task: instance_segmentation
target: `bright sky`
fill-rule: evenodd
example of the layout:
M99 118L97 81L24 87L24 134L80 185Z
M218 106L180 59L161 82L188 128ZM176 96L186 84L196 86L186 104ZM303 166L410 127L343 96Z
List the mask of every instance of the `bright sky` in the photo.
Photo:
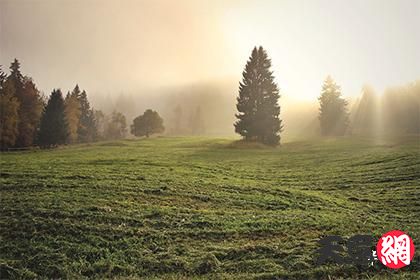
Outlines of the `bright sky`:
M342 87L344 96L357 96L366 82L381 92L386 86L403 84L420 78L420 0L314 0L310 1L264 0L258 1L236 0L227 1L203 0L106 1L98 0L85 1L75 0L0 0L0 64L7 68L14 56L21 60L23 72L33 77L42 91L49 93L54 86L68 90L78 83L90 92L105 93L128 91L142 92L145 88L161 87L231 78L236 84L254 45L263 45L272 59L273 68L282 96L292 99L316 101L324 78L330 73Z

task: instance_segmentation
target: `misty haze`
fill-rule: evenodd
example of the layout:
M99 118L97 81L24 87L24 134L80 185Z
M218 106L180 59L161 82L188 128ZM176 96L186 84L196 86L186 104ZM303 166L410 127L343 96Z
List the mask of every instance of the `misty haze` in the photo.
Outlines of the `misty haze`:
M414 279L419 277L420 259L414 248L419 244L420 148L420 0L289 1L214 0L0 0L0 279L139 279ZM383 248L386 234L395 234L396 229L408 242L394 244L395 255Z

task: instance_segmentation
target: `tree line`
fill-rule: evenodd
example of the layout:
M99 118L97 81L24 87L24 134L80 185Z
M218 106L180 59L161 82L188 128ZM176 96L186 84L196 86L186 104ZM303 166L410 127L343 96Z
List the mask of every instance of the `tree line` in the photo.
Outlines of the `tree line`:
M120 139L126 137L128 129L126 119L123 113L115 111L108 115L91 107L86 91L80 89L78 85L64 96L60 89L53 89L48 99L40 93L31 77L21 74L19 61L16 59L11 63L9 76L0 68L0 146L1 150L12 148L23 148L37 145L41 147L51 147L63 144L84 143L110 139ZM136 118L131 126L131 132L136 136L147 136L164 131L163 121L156 111L147 110L144 114Z
M156 133L162 133L165 129L162 119L157 112L149 109L135 119L128 128L125 114L116 111L106 114L91 107L86 92L77 85L64 96L60 89L54 89L48 99L41 94L32 78L21 73L19 60L15 59L11 64L9 76L0 68L0 149L29 147L35 145L49 147L63 144L84 143L108 139L112 140L126 137L130 131L134 136L149 136ZM420 80L404 86L390 88L379 98L370 86L363 86L361 98L349 109L349 102L342 97L341 88L329 75L323 83L320 96L318 117L320 134L324 136L371 135L398 133L420 133ZM283 122L280 118L281 109L279 103L280 93L271 70L271 62L266 51L261 47L254 47L243 72L236 104L237 120L234 124L235 132L241 135L245 141L255 141L274 146L280 144ZM205 132L204 118L199 105L186 116L178 103L170 118L173 123L169 130L169 134L201 134Z

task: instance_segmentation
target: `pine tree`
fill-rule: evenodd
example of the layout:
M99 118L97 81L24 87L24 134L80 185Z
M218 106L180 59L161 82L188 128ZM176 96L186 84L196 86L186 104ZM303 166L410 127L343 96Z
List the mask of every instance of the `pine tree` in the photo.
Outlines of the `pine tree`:
M10 82L9 88L13 87L13 94L19 104L18 108L17 109L18 114L17 119L17 130L14 142L14 145L19 146L20 146L17 140L19 137L19 128L22 117L23 112L20 108L20 104L23 98L23 86L24 88L23 76L20 71L20 62L15 58L13 62L11 64L9 68L10 70L10 74L7 79L7 81Z
M136 136L144 136L148 137L152 134L158 133L162 133L164 131L163 120L156 111L154 111L150 109L149 109L145 111L143 115L141 115L134 119L133 123L131 126L131 133Z
M239 88L239 96L237 99L237 110L240 112L235 116L239 119L234 125L237 133L244 137L245 140L257 141L271 145L277 145L280 141L280 133L282 129L282 121L279 119L280 107L277 102L280 97L277 85L274 81L273 73L270 69L271 65L271 61L268 57L266 51L260 46L257 50L256 46L252 52L251 56L246 65L243 74L243 78Z
M344 135L348 127L349 123L349 119L347 107L347 101L341 97L341 92L340 85L339 87L329 75L324 82L322 89L321 95L319 99L320 104L319 115L321 134L325 136L340 136Z
M22 93L24 85L23 76L21 72L20 71L20 62L15 58L13 62L11 63L10 70L11 70L10 74L11 75L7 78L12 81L14 88L15 86L16 95L19 99Z
M95 140L97 134L96 129L94 115L94 110L90 108L90 104L89 104L86 92L83 90L79 97L80 109L80 117L78 129L78 136L79 142L90 142Z
M64 100L62 95L61 90L57 89L52 91L52 92L42 115L40 129L38 138L40 146L47 147L63 144L66 142L68 135L68 128L65 116L65 107Z
M0 149L4 149L9 148L14 146L17 137L18 129L18 109L20 104L15 96L15 89L13 83L9 80L6 79L6 74L2 71L0 65Z

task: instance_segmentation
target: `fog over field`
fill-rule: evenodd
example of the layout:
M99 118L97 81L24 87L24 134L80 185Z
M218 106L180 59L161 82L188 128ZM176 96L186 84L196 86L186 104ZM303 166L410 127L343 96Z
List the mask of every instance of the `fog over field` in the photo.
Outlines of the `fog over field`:
M125 114L128 122L148 108L159 110L169 128L175 106L180 104L186 121L198 105L203 111L206 135L232 135L236 98L243 68L254 46L263 45L272 61L275 79L280 89L281 117L284 121L284 137L297 136L315 121L319 96L323 80L330 74L341 87L343 96L352 104L361 98L363 85L370 85L379 96L390 86L403 86L420 78L420 40L418 34L420 2L415 0L391 1L263 1L257 5L252 1L161 1L124 1L70 0L17 1L1 0L0 5L0 62L5 69L15 57L22 63L22 71L32 77L41 91L48 96L53 88L61 88L64 93L73 89L76 84L87 91L93 107L108 113L117 110Z

